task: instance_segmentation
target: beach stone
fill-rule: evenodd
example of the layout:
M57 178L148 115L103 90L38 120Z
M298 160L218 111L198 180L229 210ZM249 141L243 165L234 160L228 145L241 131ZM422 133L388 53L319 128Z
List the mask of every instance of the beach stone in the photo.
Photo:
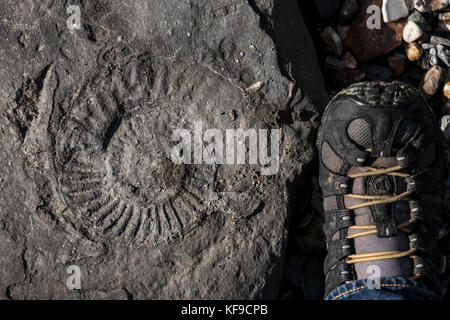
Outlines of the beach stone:
M415 9L416 9L421 12L427 12L436 11L444 9L448 6L449 6L450 2L449 0L415 0L414 5Z
M349 24L353 22L353 18L355 17L358 12L359 8L359 5L357 0L344 0L342 4L341 8L337 16L337 22L340 24Z
M405 51L407 56L410 61L416 61L420 59L423 53L423 50L421 46L414 42L410 43L405 43L404 48L405 46Z
M443 95L446 100L446 101L450 101L450 79L448 79L447 81L446 79L443 89Z
M337 25L337 32L341 39L345 40L347 36L349 31L351 28L351 26L347 25Z
M383 20L386 23L396 21L404 17L408 16L409 12L409 10L404 0L383 0L382 6L382 10Z
M442 45L438 44L436 47L437 55L442 62L448 67L450 67L450 50L446 48Z
M397 47L402 44L403 30L404 26L406 23L405 19L395 22L381 24L381 29L369 29L367 26L367 8L372 5L377 5L381 7L383 1L379 0L361 0L360 10L345 40L345 45L351 49L358 61L367 61L375 57L388 53Z
M337 54L340 55L343 53L343 44L342 40L335 30L331 27L329 26L322 31L321 36L324 41L327 45L329 47Z
M311 102L328 100L317 62L313 44L296 1L244 1L240 0L152 1L70 1L79 6L82 18L78 28L68 28L67 2L49 0L20 2L5 0L0 3L2 15L0 67L4 81L0 82L0 257L0 299L274 299L278 297L286 254L292 199L302 197L298 193L315 159L315 134L324 104ZM172 160L177 142L172 139L175 130L184 129L190 136L211 128L221 132L235 128L280 130L278 174L264 175L263 164L179 163ZM75 274L80 271L80 290L71 287L70 276ZM192 148L207 147L208 141L199 141ZM203 124L198 131L194 126L196 122Z
M442 13L439 15L440 25L444 30L450 30L450 12L444 12L446 13Z
M346 68L353 69L357 68L358 64L357 60L356 59L350 52L346 52L343 58L336 56L327 56L327 57L325 61L325 66L332 69L337 69Z
M435 66L434 66L425 74L422 86L422 89L425 94L429 96L433 96L437 91L445 75L445 69L437 65Z
M415 41L419 39L423 34L423 32L419 25L413 21L408 21L408 22L404 28L403 33L403 40L406 42L410 43Z
M431 28L426 20L419 11L415 11L408 17L408 21L413 21L419 26L422 31L427 32L431 30Z

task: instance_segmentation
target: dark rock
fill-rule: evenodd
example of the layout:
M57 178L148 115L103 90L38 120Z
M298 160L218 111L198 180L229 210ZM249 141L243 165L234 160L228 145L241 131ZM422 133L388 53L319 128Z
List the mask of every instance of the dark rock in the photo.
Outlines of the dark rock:
M431 30L431 28L426 20L419 11L415 11L408 17L408 21L413 21L420 26L421 30L422 30L425 32L427 32Z
M355 69L356 68L358 64L355 58L350 52L346 52L344 58L343 58L336 56L327 56L327 57L325 61L325 65L327 68L336 69L347 68L351 69Z
M418 87L423 77L423 72L420 67L414 66L407 68L403 75L401 77L401 81L402 81L411 85L415 87Z
M0 64L4 80L0 84L0 242L0 299L272 299L277 297L283 270L289 218L294 181L302 181L315 156L314 138L321 107L310 102L327 99L310 39L295 1L259 1L243 2L239 0L157 1L81 1L81 29L68 30L66 22L66 1L34 1L33 6L17 5L17 1L5 0L0 5L3 21L0 40L3 55ZM203 120L203 129L216 128L220 131L235 128L281 128L280 166L278 175L263 176L259 165L235 165L175 164L171 159L172 131L183 128L192 131L196 120ZM81 273L81 290L70 290L66 285L69 265L79 266ZM275 34L290 28L302 42L291 46ZM294 111L312 114L308 119L295 120L291 115ZM296 29L285 17L297 18ZM282 113L290 122L277 116Z
M335 30L332 27L328 26L322 31L321 36L324 41L328 47L332 49L336 54L341 55L343 52L343 44L342 40Z
M333 16L338 12L341 7L341 4L342 0L313 0L316 7L320 15L323 19L327 19L332 17Z
M341 39L345 40L351 27L352 26L344 25L337 25L337 32Z
M379 65L371 63L367 63L362 66L362 70L366 75L367 79L371 80L388 81L392 80L392 72L390 68L383 65Z
M450 67L450 50L441 45L437 44L439 45L436 45L437 55L442 62L448 67Z
M337 22L340 24L350 24L353 22L353 18L355 17L359 10L358 0L344 0L342 4L341 8L337 16Z
M368 16L366 12L368 7L371 5L377 5L381 8L382 0L363 0L361 6L360 10L350 31L345 40L345 45L351 48L356 57L360 61L367 61L375 57L388 53L400 45L402 41L403 28L406 23L405 19L394 22L381 24L381 29L369 29L367 26L367 20Z
M422 70L426 70L430 69L432 65L431 64L431 59L432 57L429 52L425 51L422 56L422 58L420 62L420 68L421 66Z
M270 14L270 16L273 21L273 31L276 42L279 57L281 57L280 63L285 67L284 73L293 79L299 87L308 93L314 104L320 108L324 107L328 102L328 97L325 93L326 91L324 81L319 67L317 63L316 51L309 33L304 31L307 27L302 17L302 13L299 8L296 0L286 0L277 2ZM305 77L305 66L307 66L308 77ZM273 0L268 1L272 4ZM268 5L269 9L272 6Z
M405 61L403 58L396 56L390 56L392 57L388 57L388 63L390 68L392 72L395 76L400 76L405 70Z

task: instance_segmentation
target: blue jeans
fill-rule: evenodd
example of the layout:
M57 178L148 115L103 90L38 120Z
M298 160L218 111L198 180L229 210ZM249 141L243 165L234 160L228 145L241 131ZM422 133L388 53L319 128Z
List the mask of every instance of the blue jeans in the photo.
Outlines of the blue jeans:
M439 300L440 298L423 284L417 281L400 277L389 277L380 279L378 288L373 288L372 282L368 285L372 286L372 289L368 287L367 279L354 281L342 285L333 290L324 300Z

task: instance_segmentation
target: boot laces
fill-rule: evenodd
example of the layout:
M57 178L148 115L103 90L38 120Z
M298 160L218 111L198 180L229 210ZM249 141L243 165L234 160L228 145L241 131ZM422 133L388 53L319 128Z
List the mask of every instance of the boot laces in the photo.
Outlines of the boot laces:
M387 251L359 254L353 254L348 256L346 263L349 264L378 260L402 258L405 257L409 257L413 259L417 257L414 253L417 251L413 248L406 251ZM411 200L408 198L412 193L411 191L407 191L400 194L388 195L377 195L347 194L344 196L357 199L368 200L358 204L348 207L351 210L375 205L391 203L402 200ZM405 178L411 176L411 174L399 172L405 168L401 166L392 166L394 167L384 168L364 167L367 171L348 175L348 177L354 179L359 177L363 177L379 175L385 175L396 176ZM346 236L347 240L378 233L375 225L354 225L349 227L349 229L366 230L361 232L356 233ZM411 232L411 230L407 228L417 220L413 218L398 225L397 228L405 232ZM414 275L413 279L418 278L420 275Z

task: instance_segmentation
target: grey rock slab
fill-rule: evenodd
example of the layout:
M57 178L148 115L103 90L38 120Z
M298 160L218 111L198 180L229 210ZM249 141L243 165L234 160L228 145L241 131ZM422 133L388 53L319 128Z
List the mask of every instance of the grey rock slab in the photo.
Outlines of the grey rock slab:
M298 10L283 2L230 0L110 1L74 1L81 13L80 29L67 29L67 5L59 1L19 2L7 0L0 5L0 68L3 80L0 84L0 241L0 299L240 299L277 298L284 263L291 199L299 196L295 188L315 157L314 139L321 110L327 99L311 40ZM184 129L193 134L201 120L202 132L213 127L223 134L228 129L280 129L279 170L275 175L261 175L263 165L246 163L237 165L177 164L172 161L171 154L176 143L171 136L176 129ZM81 273L80 289L70 290L68 266L78 266ZM287 16L300 43L290 47L284 33L288 28ZM192 146L206 148L207 141Z

